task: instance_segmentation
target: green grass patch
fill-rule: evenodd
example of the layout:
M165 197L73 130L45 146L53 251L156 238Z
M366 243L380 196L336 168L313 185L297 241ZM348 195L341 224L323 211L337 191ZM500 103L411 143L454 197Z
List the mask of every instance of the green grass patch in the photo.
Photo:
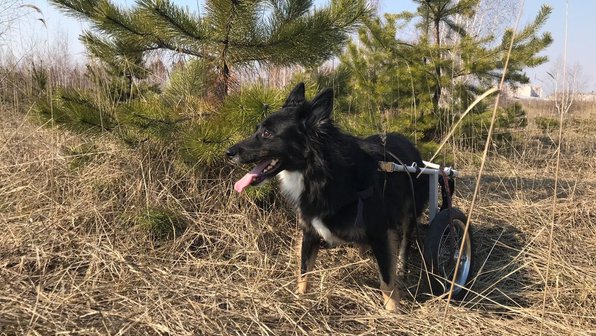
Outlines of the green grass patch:
M187 226L182 218L172 210L160 207L150 207L145 209L137 215L135 221L137 226L142 230L149 234L154 240L163 240L172 239L182 234L185 230Z

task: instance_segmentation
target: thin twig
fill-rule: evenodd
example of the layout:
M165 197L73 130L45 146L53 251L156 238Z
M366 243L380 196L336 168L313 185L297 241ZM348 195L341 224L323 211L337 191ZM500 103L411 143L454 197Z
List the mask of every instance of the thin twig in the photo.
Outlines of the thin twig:
M548 289L548 280L550 273L550 269L552 256L554 225L555 227L558 184L560 167L560 160L561 146L563 135L562 136L563 124L563 113L566 109L562 107L559 110L559 122L558 143L556 151L557 156L556 158L556 162L552 208L552 212L551 223L549 233L549 243L547 259L546 272L544 280L544 287L542 303L540 330L539 335L543 334L545 310L546 308L546 300ZM565 96L569 94L566 89L567 71L566 65L567 63L568 17L568 10L569 4L566 0L565 15L565 32L564 47L563 70L563 101L566 101Z
M501 92L499 92L496 97L496 98L487 137L485 144L480 167L479 169L474 191L467 217L462 240L459 250L462 251L466 242L465 238L468 234L469 230L470 222L479 190L482 175L488 152L495 123ZM522 2L512 33L511 39L504 66L503 71L499 85L499 91L503 88L511 54L516 35L518 24L520 20L524 3ZM444 335L445 329L445 324L448 314L448 310L452 296L455 282L462 254L459 253L456 263L445 307L441 330L441 335Z

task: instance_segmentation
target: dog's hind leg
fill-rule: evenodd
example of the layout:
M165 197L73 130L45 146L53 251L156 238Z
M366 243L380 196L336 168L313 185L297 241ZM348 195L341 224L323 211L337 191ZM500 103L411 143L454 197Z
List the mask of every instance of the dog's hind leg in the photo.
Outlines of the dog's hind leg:
M320 237L314 233L308 230L303 230L302 234L302 238L297 247L299 260L298 279L298 284L297 293L304 294L308 291L308 272L312 271L320 246Z
M397 272L398 281L403 281L406 273L407 255L409 244L409 238L411 234L411 230L416 224L416 220L411 216L404 216L402 223L402 233L400 241L397 262Z
M392 311L398 311L400 300L400 294L397 285L395 269L395 262L397 250L397 245L396 234L394 230L388 230L386 236L382 237L370 237L370 244L378 264L380 276L380 289L383 296L385 309Z

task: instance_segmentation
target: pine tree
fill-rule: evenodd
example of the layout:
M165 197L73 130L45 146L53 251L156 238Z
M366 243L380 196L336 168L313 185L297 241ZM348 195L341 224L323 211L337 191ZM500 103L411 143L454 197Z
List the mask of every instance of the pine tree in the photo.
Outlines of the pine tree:
M467 35L466 29L455 21L456 16L471 18L474 14L474 9L478 4L479 0L462 0L458 1L446 0L413 0L418 4L417 13L422 19L419 25L423 32L422 42L430 43L430 30L432 29L434 44L430 59L434 65L435 77L434 89L432 101L435 114L439 113L439 104L442 92L442 69L445 59L442 47L442 36L441 29L443 25L449 33L454 32L463 37Z
M313 9L313 0L206 0L204 14L200 15L178 6L169 0L137 0L136 5L129 9L119 7L109 0L49 0L70 15L90 21L92 30L84 32L81 38L91 54L102 59L113 57L114 61L133 59L139 55L152 50L168 50L200 58L217 70L216 93L221 100L227 94L234 72L240 69L263 63L279 65L316 65L338 53L349 38L349 34L369 11L365 0L333 0L328 7Z
M350 43L342 58L342 64L352 72L350 84L354 93L368 97L376 106L360 107L362 112L372 113L393 109L414 111L411 120L418 123L418 127L425 127L423 139L429 140L438 136L442 127L449 127L458 110L462 111L474 100L477 95L496 83L501 78L513 31L507 30L498 44L495 36L473 36L467 33L462 23L473 14L473 8L478 1L430 1L416 1L421 4L416 13L405 12L398 14L385 15L384 19L377 17L365 21L365 26L359 30L359 43ZM523 70L543 63L548 59L538 54L553 42L550 33L539 33L551 11L550 7L543 6L534 20L516 33L505 80L512 85L529 82ZM418 38L407 40L402 37L402 31L416 23ZM433 111L433 123L425 119L424 111ZM442 105L442 97L448 97L449 106ZM483 112L480 105L477 112Z

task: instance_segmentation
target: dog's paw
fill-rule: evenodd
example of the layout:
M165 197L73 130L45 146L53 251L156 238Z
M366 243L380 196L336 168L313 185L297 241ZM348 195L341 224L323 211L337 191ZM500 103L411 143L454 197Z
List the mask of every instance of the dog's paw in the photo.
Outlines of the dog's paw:
M385 302L384 307L386 311L394 313L401 313L400 308L400 302L394 299L390 299Z
M308 290L308 282L306 281L300 281L299 279L298 284L296 291L297 294L306 294Z
M399 292L397 289L389 293L383 292L384 306L385 310L388 311L396 313L400 313L400 299L401 297Z

